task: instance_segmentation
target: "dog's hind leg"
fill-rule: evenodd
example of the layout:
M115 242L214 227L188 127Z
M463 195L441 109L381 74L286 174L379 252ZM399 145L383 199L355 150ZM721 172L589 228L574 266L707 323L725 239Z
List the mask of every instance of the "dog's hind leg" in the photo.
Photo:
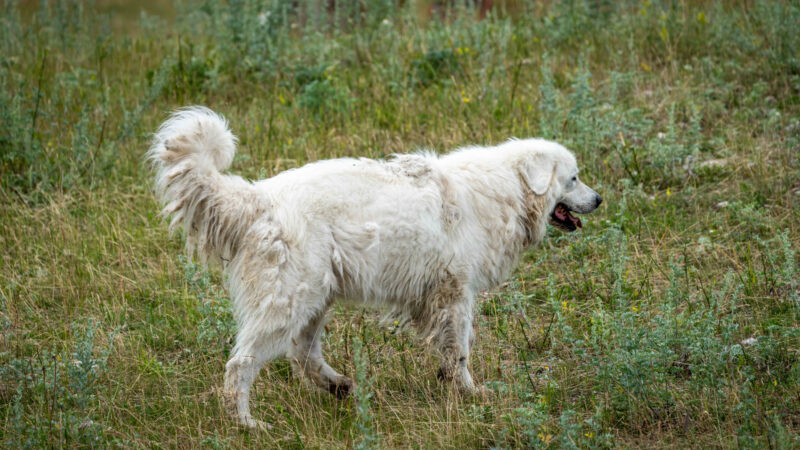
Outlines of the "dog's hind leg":
M287 356L296 375L305 377L318 387L329 392L339 398L343 398L352 393L354 385L351 379L340 374L326 363L322 354L321 343L321 335L324 323L324 311L306 324L299 333L292 338L292 344Z
M259 427L263 428L267 425L252 418L249 406L250 391L253 383L264 364L282 355L289 344L291 331L284 329L280 329L266 333L242 328L237 336L237 342L230 358L226 365L224 388L224 398L226 407L240 424L253 428Z
M238 303L241 309L237 313L239 327L234 348L230 359L226 365L224 392L226 406L240 424L250 427L257 427L263 424L252 418L249 407L250 389L260 370L266 363L276 358L284 356L291 345L292 337L298 333L307 316L307 312L298 300L305 292L305 285L289 295L285 295L285 290L278 295L269 295L260 301L239 299Z

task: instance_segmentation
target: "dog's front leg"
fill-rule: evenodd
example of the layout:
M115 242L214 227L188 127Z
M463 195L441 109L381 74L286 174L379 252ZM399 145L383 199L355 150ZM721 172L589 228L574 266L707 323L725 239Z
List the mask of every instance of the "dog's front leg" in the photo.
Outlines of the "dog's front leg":
M443 382L451 382L462 392L470 394L484 394L487 390L482 386L476 385L471 375L469 367L469 359L472 336L472 302L465 299L459 302L450 305L435 314L436 325L432 336L441 359L441 364L436 377Z

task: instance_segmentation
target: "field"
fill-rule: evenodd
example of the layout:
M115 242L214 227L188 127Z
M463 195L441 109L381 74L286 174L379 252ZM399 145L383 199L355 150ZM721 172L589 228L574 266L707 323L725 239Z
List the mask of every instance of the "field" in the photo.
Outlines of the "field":
M690 447L800 448L800 160L800 5L793 1L498 1L485 13L459 2L302 2L259 0L156 2L142 10L121 1L45 1L40 4L5 2L0 12L0 445L7 448L107 446L143 447L488 448ZM584 180L605 198L600 210L585 218L582 232L566 234L551 229L544 244L527 252L507 284L480 296L471 364L475 378L494 392L488 399L464 397L435 379L437 362L411 333L378 324L379 312L339 305L331 315L324 346L329 364L360 382L356 397L340 401L293 378L286 361L272 362L255 383L253 415L274 425L265 432L240 429L227 419L220 397L224 367L235 329L220 268L201 266L184 254L182 236L169 236L152 191L151 172L143 160L151 134L171 109L201 103L227 116L241 141L231 172L256 180L319 159L342 156L384 157L423 148L443 152L468 144L497 144L513 136L555 138L576 152Z

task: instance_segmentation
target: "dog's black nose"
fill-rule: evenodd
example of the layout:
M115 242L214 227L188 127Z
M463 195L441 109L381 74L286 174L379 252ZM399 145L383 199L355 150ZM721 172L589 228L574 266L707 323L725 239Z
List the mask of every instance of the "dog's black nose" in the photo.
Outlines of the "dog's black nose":
M601 204L603 200L601 196L597 195L596 195L595 199L595 203L596 203L595 207L597 207Z

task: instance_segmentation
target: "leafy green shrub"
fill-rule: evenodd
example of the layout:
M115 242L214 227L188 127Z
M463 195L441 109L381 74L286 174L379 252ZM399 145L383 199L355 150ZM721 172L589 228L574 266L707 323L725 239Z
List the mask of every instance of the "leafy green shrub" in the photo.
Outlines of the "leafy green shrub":
M7 354L0 354L3 360L0 370L0 381L15 393L11 400L3 428L13 431L7 435L4 445L14 448L39 448L58 443L63 446L80 445L95 446L104 444L108 439L104 427L95 421L93 410L96 406L98 390L102 389L99 379L105 372L116 332L109 335L109 346L98 354L95 348L95 333L99 325L91 320L84 326L72 325L75 342L72 352L52 352L44 349L36 358L16 359Z
M344 86L337 84L331 79L325 79L320 81L316 80L312 81L304 86L297 99L298 106L312 111L315 115L320 116L324 113L345 113L356 99L349 97L349 90Z
M328 71L331 66L325 64L321 65L309 67L301 66L294 69L294 80L296 85L301 89L314 82L322 82L330 78Z
M412 85L426 87L438 82L442 82L446 83L451 77L459 74L462 69L453 51L448 49L442 50L434 50L428 51L423 54L416 56L410 61L411 81Z
M191 293L196 297L199 302L197 309L200 319L197 329L197 338L201 348L210 353L225 354L229 351L236 329L236 325L233 316L230 301L219 289L212 284L210 274L199 265L185 257L181 255L180 259L184 266L185 280Z
M356 437L357 443L355 447L358 449L367 449L380 448L380 436L377 431L375 425L375 420L370 410L370 401L373 395L371 392L371 380L368 374L368 361L366 357L361 339L356 335L353 339L353 346L355 370L355 390L354 394L356 405L356 410L357 418L355 426L358 433Z

